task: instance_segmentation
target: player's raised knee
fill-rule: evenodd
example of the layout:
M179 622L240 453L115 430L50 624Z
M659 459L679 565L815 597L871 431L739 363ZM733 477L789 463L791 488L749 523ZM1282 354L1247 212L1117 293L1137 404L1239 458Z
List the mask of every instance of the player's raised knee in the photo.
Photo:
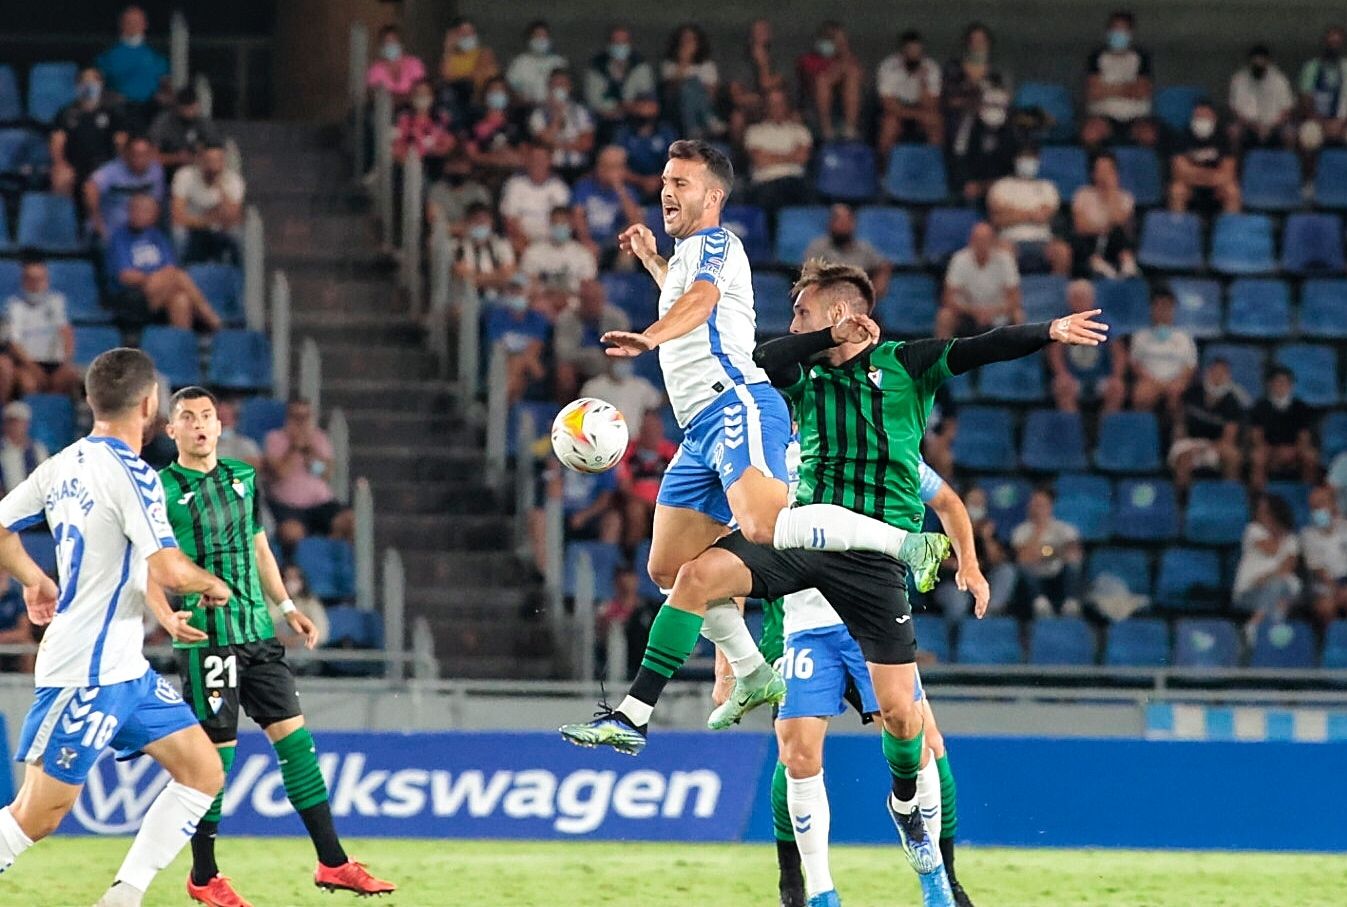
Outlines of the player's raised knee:
M789 777L798 779L815 777L822 772L822 753L809 747L786 745L781 752L781 760L786 767Z

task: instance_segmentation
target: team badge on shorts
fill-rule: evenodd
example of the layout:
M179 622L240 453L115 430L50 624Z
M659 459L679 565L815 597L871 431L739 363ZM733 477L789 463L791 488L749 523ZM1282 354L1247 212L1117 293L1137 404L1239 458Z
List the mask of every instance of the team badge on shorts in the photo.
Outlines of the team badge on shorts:
M223 698L221 694L218 690L213 690L209 692L208 706L213 714L218 714L223 706Z
M175 687L162 677L158 677L156 682L155 697L168 704L178 703L183 701L178 691Z
M59 768L67 770L71 768L78 754L76 750L68 746L61 746L55 761Z

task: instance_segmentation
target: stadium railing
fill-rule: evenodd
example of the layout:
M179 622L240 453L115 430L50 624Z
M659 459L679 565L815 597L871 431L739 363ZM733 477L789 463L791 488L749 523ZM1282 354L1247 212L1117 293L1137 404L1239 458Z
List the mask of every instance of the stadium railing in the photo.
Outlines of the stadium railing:
M290 395L291 367L292 300L288 278L284 271L276 270L272 276L270 303L271 321L270 329L272 354L273 398L280 400L288 400Z
M256 205L249 205L245 215L243 245L243 276L245 319L248 330L266 331L265 239L263 222Z
M409 301L410 313L413 319L419 318L422 310L421 287L422 282L421 259L423 236L423 193L424 169L420 153L414 148L409 148L402 165L402 204L399 254L400 258L399 282Z
M366 173L365 123L367 112L365 83L367 62L369 55L369 31L363 23L358 22L351 25L348 52L348 87L352 112L352 147L354 163L353 172L358 180Z
M485 475L488 486L497 491L503 489L507 465L507 432L510 403L507 390L507 371L506 354L498 344L491 352L487 385L487 411L485 445Z
M330 480L330 484L338 501L345 506L351 503L351 486L350 473L351 451L350 428L343 409L334 406L328 417L327 431L333 451L333 462Z
M352 504L354 515L354 560L356 595L356 606L364 610L375 610L375 577L374 504L371 488L367 478L358 478L355 483Z
M516 424L514 486L514 499L515 505L514 522L516 549L531 555L531 543L529 529L529 514L533 508L538 469L538 462L532 447L538 435L532 412L521 410Z
M560 638L570 641L569 664L571 675L577 679L589 679L594 677L597 609L596 596L596 576L589 554L583 549L576 554L574 595L571 632Z
M189 79L189 59L190 33L186 18L180 10L175 10L171 16L169 33L170 55L170 69L172 85L175 90L185 87Z
M394 219L394 200L393 195L394 173L392 151L393 106L391 96L387 90L381 89L375 93L373 112L373 128L375 177L373 187L375 210L379 221L384 246L391 249L395 245L396 227Z
M307 336L301 343L298 382L299 397L308 401L316 412L321 412L321 396L322 374L320 349L313 338Z
M382 568L382 594L385 649L401 653L406 650L405 616L406 580L403 562L399 551L393 548L387 548L384 553Z

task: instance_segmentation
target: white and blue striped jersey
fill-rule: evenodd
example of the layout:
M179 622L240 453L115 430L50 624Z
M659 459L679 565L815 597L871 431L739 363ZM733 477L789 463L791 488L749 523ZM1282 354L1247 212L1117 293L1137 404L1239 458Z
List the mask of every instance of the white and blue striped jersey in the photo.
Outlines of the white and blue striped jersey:
M766 374L751 359L756 341L756 321L750 264L739 237L719 225L679 241L669 262L659 301L659 317L664 317L673 305L700 279L714 283L721 295L707 322L682 337L661 344L658 352L666 390L679 425L684 428L704 408L732 386L767 382Z
M0 501L0 524L15 532L46 519L56 543L60 594L55 615L44 636L37 656L35 677L36 687L96 687L138 679L149 667L142 651L145 559L160 550L177 546L166 514L163 488L157 473L121 440L91 436L76 442L37 467L30 476Z

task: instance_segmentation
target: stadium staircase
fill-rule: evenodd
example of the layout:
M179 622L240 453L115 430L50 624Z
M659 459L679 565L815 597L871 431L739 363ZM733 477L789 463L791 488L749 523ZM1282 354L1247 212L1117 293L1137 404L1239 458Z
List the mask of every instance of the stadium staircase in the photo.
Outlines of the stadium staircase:
M267 270L284 269L291 285L294 362L304 338L313 338L320 347L323 377L321 403L324 416L340 406L349 422L352 449L351 476L368 478L374 495L376 550L394 547L402 553L407 577L407 626L424 614L434 629L436 657L447 677L547 678L553 671L551 640L535 616L541 590L514 553L513 516L484 483L483 437L457 413L452 384L436 377L435 362L396 287L395 274L379 250L364 194L351 189L349 161L341 152L338 129L305 123L238 122L227 125L247 163L249 200L258 205L267 229Z

